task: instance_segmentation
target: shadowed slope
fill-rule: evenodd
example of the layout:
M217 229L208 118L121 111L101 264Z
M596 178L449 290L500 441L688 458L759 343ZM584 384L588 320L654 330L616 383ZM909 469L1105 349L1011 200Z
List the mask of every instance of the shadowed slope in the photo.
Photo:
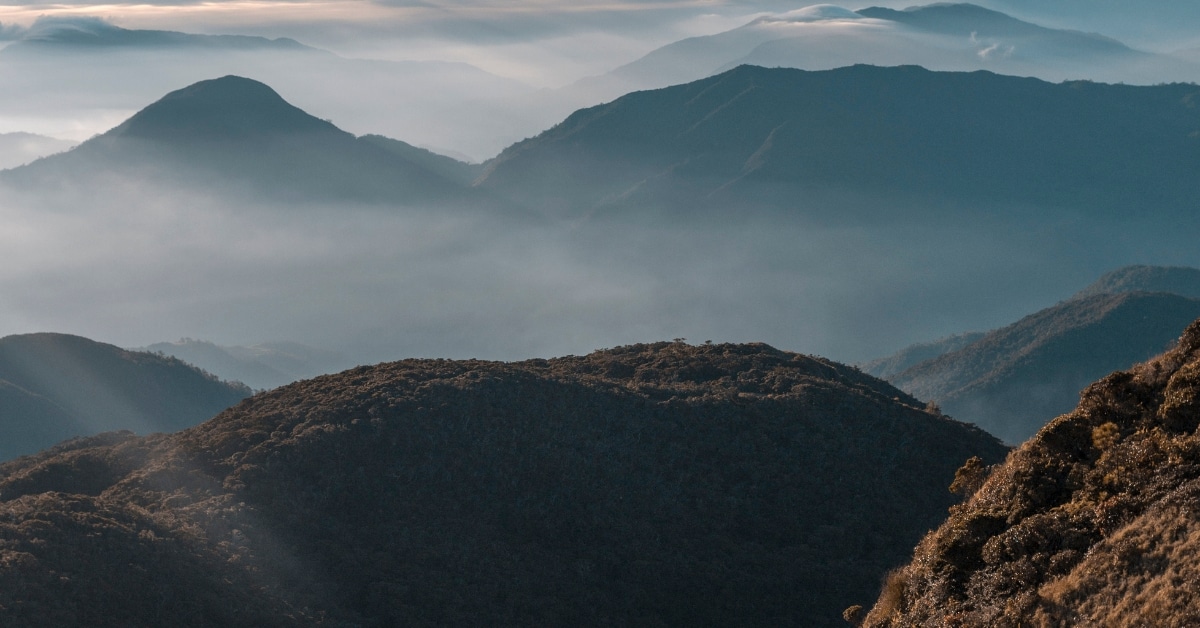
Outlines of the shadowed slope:
M137 568L172 573L200 561L183 586L160 580L172 605L161 608L165 621L186 623L227 585L255 592L277 623L299 625L344 621L364 625L683 625L710 624L839 625L841 607L868 598L882 575L953 500L944 489L955 469L971 454L998 461L1005 448L975 428L924 411L919 402L855 369L758 345L687 346L679 342L608 349L587 356L513 363L413 360L355 369L262 393L196 428L168 437L79 442L0 468L0 499L8 513L0 549L28 554L23 568L38 600L61 588L43 575L61 572L80 584L58 600L63 607L87 609L93 596L114 594L97 586L97 567L64 562L56 552L94 523L75 533L58 525L42 533L27 523L56 508L139 513L155 533L122 552ZM132 615L159 597L132 587L119 592ZM101 556L132 539L114 534L99 540ZM31 541L40 535L53 540L40 549Z
M912 563L891 578L864 625L874 628L909 626L1191 626L1200 622L1200 527L1194 514L1200 507L1200 326L1199 320L1186 330L1176 349L1128 371L1114 373L1087 388L1076 411L1054 420L1000 465L966 504L953 509L949 520L919 543Z
M34 452L67 438L120 429L140 432L173 431L192 426L246 397L250 391L242 385L221 382L176 359L146 353L132 352L76 336L44 333L4 337L0 343L0 460Z
M990 333L963 348L916 365L889 378L893 384L921 398L935 400L951 415L974 423L1010 443L1018 443L1029 437L1050 419L1071 409L1079 390L1107 372L1126 367L1163 351L1177 336L1178 330L1200 315L1200 300L1164 293L1131 292L1114 294L1104 293L1066 301Z

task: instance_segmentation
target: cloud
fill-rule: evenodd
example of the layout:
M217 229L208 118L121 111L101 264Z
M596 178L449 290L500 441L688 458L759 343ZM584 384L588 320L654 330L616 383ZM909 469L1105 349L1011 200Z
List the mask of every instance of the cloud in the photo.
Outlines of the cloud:
M26 33L28 29L25 27L18 24L6 23L0 22L0 41L13 41L21 39Z

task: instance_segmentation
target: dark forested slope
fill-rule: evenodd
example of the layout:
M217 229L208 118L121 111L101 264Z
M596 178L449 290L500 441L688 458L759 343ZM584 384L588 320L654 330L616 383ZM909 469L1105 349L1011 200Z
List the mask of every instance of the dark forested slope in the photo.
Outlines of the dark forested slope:
M291 625L840 625L842 608L873 597L882 576L953 502L945 488L963 461L974 454L998 462L1006 449L978 429L924 411L924 404L852 368L759 345L655 344L617 348L578 357L510 363L414 360L355 369L261 393L199 426L176 435L141 438L117 434L76 442L0 467L0 616L15 623ZM114 564L133 579L111 587ZM73 555L86 542L86 560Z
M864 624L873 628L909 626L1192 626L1200 624L1200 525L1195 514L1200 506L1200 320L1187 329L1175 349L1130 370L1111 374L1086 389L1076 410L1049 423L986 478L982 469L972 478L982 486L966 504L953 508L950 518L918 545L911 564L892 576Z

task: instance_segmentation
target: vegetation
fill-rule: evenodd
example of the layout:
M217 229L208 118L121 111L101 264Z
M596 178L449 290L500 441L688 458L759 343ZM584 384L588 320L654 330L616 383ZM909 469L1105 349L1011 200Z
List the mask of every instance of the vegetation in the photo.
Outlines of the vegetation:
M918 544L911 563L892 577L863 625L874 627L920 626L1192 626L1200 622L1200 530L1193 515L1200 501L1200 320L1188 327L1175 349L1126 371L1111 374L1086 389L1075 412L1055 419L996 468L969 501L952 509L948 521Z
M923 403L850 367L757 345L663 343L615 348L580 357L518 362L412 360L355 369L261 393L197 427L167 437L114 434L71 442L0 468L0 622L54 626L78 617L93 625L840 625L847 606L870 599L884 574L903 560L905 551L957 501L945 488L962 462L973 456L996 463L1006 449L978 429L925 411ZM111 574L128 572L132 579L115 586Z

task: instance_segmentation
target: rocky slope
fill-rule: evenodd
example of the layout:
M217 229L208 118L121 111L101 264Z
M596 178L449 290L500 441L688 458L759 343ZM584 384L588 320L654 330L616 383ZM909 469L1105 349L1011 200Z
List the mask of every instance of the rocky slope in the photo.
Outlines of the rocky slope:
M924 404L850 367L756 345L657 344L616 348L578 357L510 363L413 360L360 368L295 384L256 396L201 425L175 435L140 438L121 433L72 442L0 468L0 619L24 625L469 625L840 625L841 608L874 595L881 577L954 501L945 488L957 467L973 454L997 462L1006 449L981 431L924 410ZM113 570L129 575L114 587Z
M962 473L960 485L979 487L968 502L952 509L950 518L918 545L911 563L891 576L864 626L1122 626L1188 626L1200 623L1200 572L1196 560L1200 531L1194 514L1200 502L1200 323L1190 325L1175 348L1147 362L1101 379L1086 390L1076 410L1051 422L989 474L980 466Z

